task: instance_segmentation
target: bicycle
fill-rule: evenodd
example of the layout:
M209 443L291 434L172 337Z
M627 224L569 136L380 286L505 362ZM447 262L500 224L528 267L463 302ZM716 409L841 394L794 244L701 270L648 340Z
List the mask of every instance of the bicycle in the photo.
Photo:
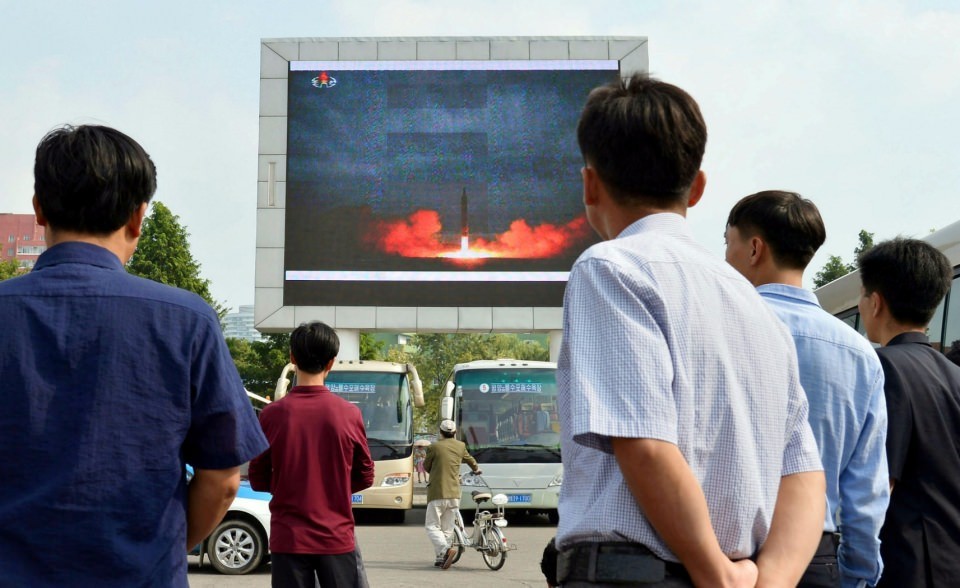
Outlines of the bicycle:
M458 549L452 563L456 563L467 547L472 548L480 552L485 563L490 569L495 571L501 569L505 562L508 551L516 549L516 545L508 544L501 529L507 526L503 505L507 503L507 497L503 494L491 495L490 492L474 491L470 494L476 504L476 511L473 522L473 530L471 534L467 533L463 520L459 510L455 511L452 546ZM496 513L481 509L481 504L489 500L496 508Z

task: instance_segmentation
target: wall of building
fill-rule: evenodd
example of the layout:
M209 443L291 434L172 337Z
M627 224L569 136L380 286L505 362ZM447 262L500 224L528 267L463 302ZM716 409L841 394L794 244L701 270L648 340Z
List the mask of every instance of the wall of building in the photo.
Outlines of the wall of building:
M15 260L24 268L32 268L40 254L46 250L45 229L36 223L36 217L32 214L22 214L0 213L0 261Z

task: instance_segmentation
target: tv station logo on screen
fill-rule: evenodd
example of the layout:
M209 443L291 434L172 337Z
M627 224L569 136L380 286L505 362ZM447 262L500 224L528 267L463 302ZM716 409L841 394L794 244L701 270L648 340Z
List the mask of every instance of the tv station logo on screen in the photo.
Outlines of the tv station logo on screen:
M312 85L317 88L330 88L334 87L337 83L337 79L330 75L325 71L321 71L317 76L312 79Z

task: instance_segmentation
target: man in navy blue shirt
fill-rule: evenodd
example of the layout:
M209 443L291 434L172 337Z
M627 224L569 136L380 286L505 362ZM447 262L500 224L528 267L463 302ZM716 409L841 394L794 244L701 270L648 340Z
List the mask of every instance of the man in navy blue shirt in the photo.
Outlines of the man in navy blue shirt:
M106 127L82 126L56 129L43 138L36 151L34 209L50 246L29 274L0 283L0 399L0 442L7 449L0 465L0 569L4 586L187 586L185 549L201 541L221 519L237 490L240 465L268 447L227 350L215 312L197 295L127 274L123 267L135 250L148 204L156 188L155 166L140 145L124 134ZM188 486L184 464L191 463L196 473Z

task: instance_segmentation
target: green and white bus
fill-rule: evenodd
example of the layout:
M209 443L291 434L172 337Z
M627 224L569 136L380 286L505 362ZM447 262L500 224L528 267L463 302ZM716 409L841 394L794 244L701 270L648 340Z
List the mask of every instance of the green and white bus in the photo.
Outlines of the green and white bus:
M558 522L557 509L562 477L555 363L506 359L476 361L454 365L441 399L439 419L451 419L457 423L457 437L466 443L469 451L479 462L483 476L473 476L466 464L461 467L462 483L461 508L468 518L476 506L469 494L478 487L488 487L493 494L503 493L509 498L505 508L547 514L552 523Z

